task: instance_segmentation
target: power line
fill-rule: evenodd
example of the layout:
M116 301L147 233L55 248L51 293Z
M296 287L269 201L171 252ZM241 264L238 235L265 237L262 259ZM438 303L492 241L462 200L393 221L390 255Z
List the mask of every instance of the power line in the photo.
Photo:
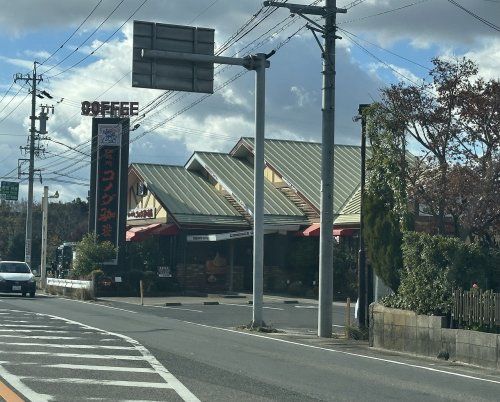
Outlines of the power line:
M42 62L39 64L42 65L44 64L49 60L60 50L65 46L68 42L78 31L85 23L99 6L102 2L104 0L99 0L98 2L87 16L80 24L70 35L59 47Z
M84 45L108 20L116 11L124 1L125 0L121 0L115 7L107 16L98 26L98 27L94 29L92 33L86 37L86 39L82 42L71 52L65 57L56 64L52 66L48 69L43 72L42 74L46 74L61 64L80 49L80 47ZM47 77L50 78L52 77Z
M470 10L466 8L457 2L453 0L448 0L448 2L454 5L464 11L471 16L489 27L499 32L500 32L500 27L482 17L481 17Z
M398 11L424 3L430 1L428 0L419 0L399 7L381 12L366 16L354 19L339 22L337 25L362 21L371 18L375 17L380 16Z
M189 20L188 24L191 24L202 15L206 12L220 0L214 0L211 4L206 7L200 12L190 21Z
M10 86L4 94L0 100L0 105L4 99L10 91L14 84L14 81L13 81Z

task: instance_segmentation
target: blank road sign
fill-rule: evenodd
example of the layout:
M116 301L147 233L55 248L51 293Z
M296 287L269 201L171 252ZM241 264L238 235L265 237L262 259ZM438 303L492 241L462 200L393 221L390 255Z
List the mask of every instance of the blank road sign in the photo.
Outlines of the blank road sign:
M213 80L214 68L213 63L171 60L147 59L141 56L142 49L208 55L214 55L214 30L210 29L139 21L134 21L133 38L132 86L146 88L207 93L213 93Z

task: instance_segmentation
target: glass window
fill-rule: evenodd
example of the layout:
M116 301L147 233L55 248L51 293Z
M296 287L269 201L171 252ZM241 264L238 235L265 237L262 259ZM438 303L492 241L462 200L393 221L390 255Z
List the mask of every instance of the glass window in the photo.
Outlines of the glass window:
M26 263L22 262L0 262L0 273L31 273L31 271L29 267Z

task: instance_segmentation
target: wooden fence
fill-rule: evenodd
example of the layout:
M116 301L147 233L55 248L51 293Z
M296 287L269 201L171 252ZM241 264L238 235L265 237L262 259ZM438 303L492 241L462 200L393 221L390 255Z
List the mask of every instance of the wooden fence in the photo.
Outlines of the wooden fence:
M452 319L460 325L473 325L486 326L492 328L496 326L500 326L500 293L494 293L492 290L486 291L479 290L481 289L466 291L459 289L453 291L453 296Z

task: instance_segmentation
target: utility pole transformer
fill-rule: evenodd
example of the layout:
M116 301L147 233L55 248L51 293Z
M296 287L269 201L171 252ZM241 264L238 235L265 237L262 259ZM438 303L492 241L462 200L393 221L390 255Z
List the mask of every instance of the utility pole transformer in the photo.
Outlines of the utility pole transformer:
M320 247L319 268L318 337L332 337L333 270L333 221L334 211L333 206L334 148L335 96L335 39L341 39L336 34L336 13L347 13L347 10L336 8L336 0L326 0L324 7L295 4L272 1L265 1L263 6L271 6L288 8L292 14L296 14L310 22L307 26L314 35L316 40L322 51L323 63L322 138L321 187ZM306 15L319 15L325 19L325 24L322 26ZM323 46L315 33L322 34L324 41Z
M36 125L35 125L37 117L35 116L36 110L37 83L43 80L41 76L37 76L36 69L37 62L35 60L32 75L26 74L27 75L16 74L14 80L16 82L20 80L31 84L31 93L32 97L31 114L30 118L31 122L29 141L29 160L28 183L28 195L27 208L26 225L25 248L25 262L30 265L32 261L32 220L33 198L34 165L36 130Z

